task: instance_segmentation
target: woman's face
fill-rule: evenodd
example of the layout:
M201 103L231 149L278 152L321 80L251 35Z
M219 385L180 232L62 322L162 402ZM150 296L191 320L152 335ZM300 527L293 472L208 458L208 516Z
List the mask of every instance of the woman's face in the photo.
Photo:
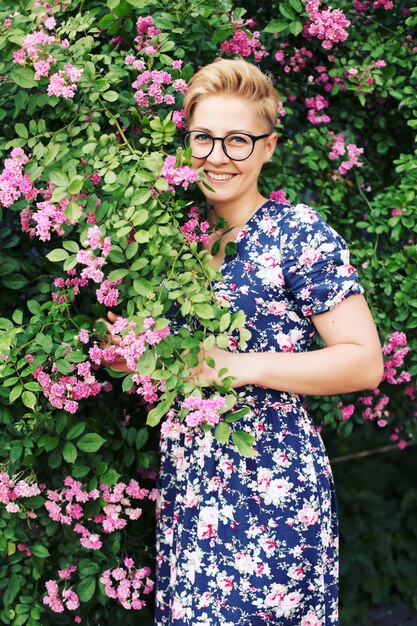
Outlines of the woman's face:
M219 208L242 201L247 205L253 200L254 206L259 203L258 179L262 166L271 156L275 148L277 138L274 133L257 141L250 157L242 161L233 161L224 153L221 141L215 141L213 150L207 158L202 159L192 158L192 164L194 168L204 168L204 179L199 184L200 188L210 203ZM246 133L257 136L268 132L264 121L259 117L255 104L240 96L224 95L207 96L196 105L190 123L190 130L200 130L214 137L223 137L231 133ZM214 191L209 191L202 183L207 183Z

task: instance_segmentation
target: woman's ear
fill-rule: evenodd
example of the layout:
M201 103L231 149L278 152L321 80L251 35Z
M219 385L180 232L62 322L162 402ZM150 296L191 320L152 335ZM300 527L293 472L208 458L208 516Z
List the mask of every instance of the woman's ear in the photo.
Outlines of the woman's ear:
M264 161L264 163L268 162L272 156L275 150L278 138L278 134L275 132L268 137L266 145L266 155Z

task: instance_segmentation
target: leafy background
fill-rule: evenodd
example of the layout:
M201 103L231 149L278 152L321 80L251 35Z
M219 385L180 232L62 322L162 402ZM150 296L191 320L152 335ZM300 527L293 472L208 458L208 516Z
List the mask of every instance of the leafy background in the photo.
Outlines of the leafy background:
M85 624L152 623L152 596L139 616L107 597L99 576L106 568L117 567L125 556L134 556L136 564L153 566L153 502L145 500L141 517L103 538L103 547L94 551L81 547L74 531L53 521L45 511L46 489L61 490L66 476L78 479L87 490L137 479L145 488L152 489L157 463L157 428L147 426L150 404L129 391L133 381L105 367L94 372L107 391L81 401L76 414L52 407L32 373L38 365L65 377L89 356L77 337L83 327L97 342L104 331L96 321L108 308L97 300L97 285L91 280L75 295L73 286L63 289L64 302L53 301L54 280L81 266L76 257L87 237L89 213L112 243L105 267L106 279L118 281L119 299L113 310L141 324L149 315L160 321L174 307L191 323L189 332L167 338L146 352L141 371L157 380L167 379L167 389L151 415L155 424L171 404L176 393L196 393L183 379L187 366L180 356L187 349L193 362L199 343L225 345L228 336L236 332L244 345L244 319L217 307L206 283L216 277L199 245L187 242L180 230L191 204L202 205L195 188L171 190L161 171L166 156L174 154L181 140L172 116L181 106L181 93L171 91L176 104L136 105L132 84L139 73L124 62L128 53L143 59L149 69L163 70L187 81L198 66L230 53L220 50L239 31L251 44L248 58L272 74L284 105L278 128L280 140L274 160L265 167L261 186L265 194L281 189L290 201L312 203L349 242L353 263L357 266L384 345L395 332L405 332L409 353L397 362L395 384L385 379L378 395L368 392L341 397L309 399L310 410L322 428L335 471L341 511L341 623L348 624L370 621L369 609L376 604L399 601L417 605L415 588L416 508L416 356L417 298L415 293L416 235L416 156L413 137L416 126L416 9L407 0L385 9L380 3L340 1L338 7L350 21L347 38L326 50L321 40L306 33L307 6L299 0L263 4L200 1L112 0L56 4L47 13L57 20L52 35L69 41L69 46L49 45L58 72L67 62L84 71L73 98L47 95L48 77L35 80L32 67L14 64L12 54L21 48L24 36L43 26L45 8L30 1L2 4L0 15L1 80L0 84L1 158L8 159L12 149L22 147L29 160L24 170L38 190L55 183L51 203L65 202L64 236L54 231L46 241L22 231L20 217L28 202L23 197L3 208L0 232L1 331L0 350L3 354L0 418L2 429L0 452L2 470L11 477L46 486L40 495L19 499L19 513L11 513L0 503L0 565L1 624L72 624L76 613ZM44 605L45 583L74 562L78 568L68 584L79 594L81 609L57 614ZM137 49L136 19L150 14L161 33L153 39L156 51L150 55ZM342 174L338 169L345 157L331 158L332 136L363 149L358 163ZM321 111L331 119L317 124L309 122L306 99L320 96L329 102ZM97 515L104 502L90 500L84 512L86 521ZM371 398L374 420L364 419L363 397ZM236 401L226 381L218 391L227 395L229 409ZM382 448L384 453L358 457L361 452ZM182 70L173 69L172 60L183 60ZM344 420L346 407L353 407L351 416ZM37 514L36 520L26 517L31 509ZM387 399L381 410L377 405L381 398ZM96 172L100 183L91 182Z

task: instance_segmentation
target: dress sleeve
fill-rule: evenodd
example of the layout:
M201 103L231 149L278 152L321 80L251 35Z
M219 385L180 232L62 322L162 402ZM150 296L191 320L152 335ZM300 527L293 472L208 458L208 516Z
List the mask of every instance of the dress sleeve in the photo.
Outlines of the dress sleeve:
M305 317L319 314L330 310L350 295L363 293L363 289L359 282L357 271L349 262L349 251L344 240L322 217L318 212L303 204L299 204L286 212L282 226L281 252L282 256L282 269L286 286L290 291L298 307Z

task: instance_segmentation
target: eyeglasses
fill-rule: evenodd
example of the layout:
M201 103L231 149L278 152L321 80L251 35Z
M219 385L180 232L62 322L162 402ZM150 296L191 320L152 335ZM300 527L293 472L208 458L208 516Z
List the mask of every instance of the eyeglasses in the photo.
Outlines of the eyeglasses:
M191 156L198 159L206 159L212 152L216 141L221 141L222 148L227 157L235 161L242 161L250 157L254 150L255 144L258 140L268 137L271 134L264 134L257 136L245 133L231 133L223 137L214 137L205 132L197 130L187 131L184 135L183 142L184 148L191 148Z

